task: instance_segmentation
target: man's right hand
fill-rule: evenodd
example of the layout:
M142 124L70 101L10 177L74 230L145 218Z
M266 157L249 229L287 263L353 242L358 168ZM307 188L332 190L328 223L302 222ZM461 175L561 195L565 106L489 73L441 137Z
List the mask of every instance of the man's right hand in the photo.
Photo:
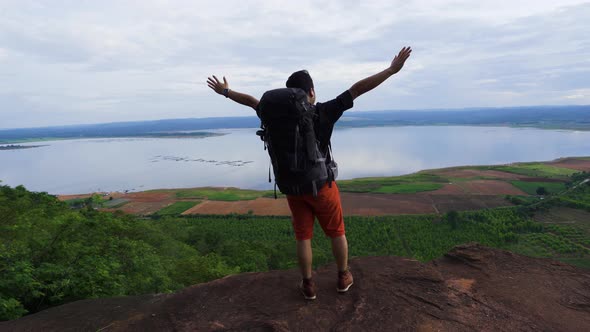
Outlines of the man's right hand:
M223 94L224 89L228 89L229 87L228 83L225 77L223 77L223 82L222 84L214 74L213 77L214 78L208 77L207 83L209 87L217 93L219 94Z
M391 64L389 70L392 75L400 71L402 68L405 62L409 57L412 51L411 47L404 47L394 59L393 59Z
M249 95L232 90L229 90L229 85L225 77L223 77L223 83L215 76L213 74L212 78L208 77L207 83L210 88L217 93L225 96L231 100L243 105L248 106L256 110L259 102L257 99ZM227 90L226 94L224 94L224 90Z

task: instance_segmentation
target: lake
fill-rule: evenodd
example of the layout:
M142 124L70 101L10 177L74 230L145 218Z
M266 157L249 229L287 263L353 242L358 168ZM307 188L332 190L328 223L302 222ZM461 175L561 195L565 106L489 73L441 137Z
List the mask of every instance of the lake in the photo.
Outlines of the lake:
M33 191L44 191L54 194L69 194L99 191L137 191L160 188L176 188L210 186L229 186L256 189L272 189L272 184L268 182L269 159L261 141L255 134L256 129L214 130L227 135L202 138L127 138L71 140L44 142L47 146L29 149L0 151L0 179L4 185L15 186L21 184ZM450 126L409 126L405 127L381 127L338 129L334 131L332 142L335 159L339 164L339 179L347 179L359 177L400 175L427 169L466 165L501 164L515 162L552 160L561 157L590 155L590 132L565 130L547 130L528 128ZM21 145L39 145L34 142Z

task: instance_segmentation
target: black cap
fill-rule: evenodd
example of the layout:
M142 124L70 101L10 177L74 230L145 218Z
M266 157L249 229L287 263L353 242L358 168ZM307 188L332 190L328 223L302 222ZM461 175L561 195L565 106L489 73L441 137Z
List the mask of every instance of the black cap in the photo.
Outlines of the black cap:
M310 93L311 89L314 88L313 81L307 70L299 70L301 71L294 72L288 79L286 83L286 88L299 88L303 90L308 93Z

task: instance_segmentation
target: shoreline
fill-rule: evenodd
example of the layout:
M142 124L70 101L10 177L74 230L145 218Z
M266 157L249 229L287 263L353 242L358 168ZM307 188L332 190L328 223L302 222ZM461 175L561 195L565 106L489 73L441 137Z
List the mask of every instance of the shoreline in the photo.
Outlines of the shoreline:
M111 136L92 136L82 137L78 136L64 137L56 137L24 138L0 140L0 145L29 143L58 141L69 140L100 139L139 138L203 138L227 135L224 133L214 132L225 129L259 129L256 127L237 127L235 128L209 128L203 130L212 130L210 131L197 131L186 133L187 131L154 133L154 134L147 133L138 135ZM413 123L403 124L387 123L380 125L376 124L356 125L347 121L343 121L334 127L335 130L365 128L370 128L391 127L395 128L402 127L426 127L430 126L437 127L454 127L456 126L463 127L505 128L524 129L555 130L572 131L581 131L586 132L590 131L590 127L578 127L558 125L554 126L543 124L522 124L492 123L488 124L436 123Z
M534 164L543 164L550 165L575 160L587 161L590 165L590 156L569 156L567 157L562 157L551 160L519 162L499 164L479 165L466 165L429 169L425 169L411 173L396 175L387 175L381 176L363 177L348 179L336 179L337 183L344 182L369 180L374 179L393 178L401 178L414 175L428 173L442 173L452 171L484 169L492 169L498 167L520 166ZM201 187L188 187L166 188L157 188L138 191L133 189L120 191L107 191L84 193L69 194L51 193L49 194L59 197L69 197L73 198L82 196L89 197L95 194L107 196L112 195L122 196L137 193L175 192L180 191L186 191L202 189L223 190L235 190L251 192L265 193L273 190L243 188L227 186L203 186Z
M193 133L189 133L185 134L181 133L174 133L166 134L168 133L134 135L116 136L107 136L67 137L55 137L33 138L26 138L11 140L0 140L0 145L5 145L29 143L74 140L78 140L109 139L123 139L146 138L151 138L164 139L173 138L177 139L182 138L204 138L221 136L228 135L224 133L206 132L197 132ZM40 145L44 147L48 145Z
M16 150L29 149L42 147L49 146L47 145L29 145L25 146L16 144L10 144L6 145L0 144L0 151L7 151Z

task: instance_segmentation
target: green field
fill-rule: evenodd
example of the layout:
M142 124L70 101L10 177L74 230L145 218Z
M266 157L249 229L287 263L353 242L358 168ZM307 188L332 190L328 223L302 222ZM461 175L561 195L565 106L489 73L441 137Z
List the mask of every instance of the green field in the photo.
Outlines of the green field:
M80 198L73 198L75 199L70 199L63 201L67 204L73 207L73 206L77 206L83 204L87 200Z
M590 270L590 259L586 258L575 258L563 257L559 259L559 260L565 263L579 267L585 269Z
M65 203L69 206L73 208L78 208L86 206L94 207L95 208L99 208L104 206L109 203L109 200L102 196L98 194L93 194L91 197L87 198L77 198L66 200Z
M119 198L116 199L108 200L103 203L102 206L104 208L115 209L120 208L130 202L131 201L129 199Z
M449 180L440 176L433 174L420 172L418 173L393 177L381 177L361 178L349 180L338 180L338 188L343 192L376 193L411 193L434 190L441 188L444 184L449 182Z
M492 166L487 168L506 172L529 176L532 177L545 177L550 178L554 177L559 178L564 178L569 176L579 171L566 168L562 168L548 165L541 163L528 163L526 164L516 164L509 166Z
M184 212L200 203L199 201L178 201L180 202L175 202L172 204L156 212L155 215L159 216L174 215L179 215Z
M445 184L437 183L431 183L415 182L413 183L401 183L392 185L388 185L382 186L371 192L378 193L387 193L398 194L413 193L427 191L431 191L436 190L442 188Z
M232 188L196 188L194 189L180 190L176 191L176 198L189 198L204 199L222 201L228 201L251 200L268 195L268 191L261 191Z
M537 195L537 189L542 186L550 194L555 194L564 191L566 188L565 184L561 182L537 182L515 181L510 181L511 184L525 192L530 195Z

